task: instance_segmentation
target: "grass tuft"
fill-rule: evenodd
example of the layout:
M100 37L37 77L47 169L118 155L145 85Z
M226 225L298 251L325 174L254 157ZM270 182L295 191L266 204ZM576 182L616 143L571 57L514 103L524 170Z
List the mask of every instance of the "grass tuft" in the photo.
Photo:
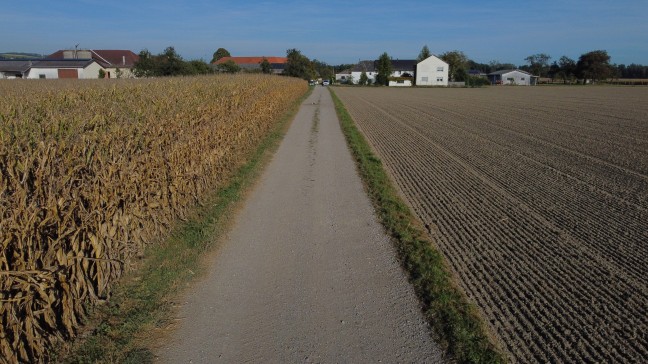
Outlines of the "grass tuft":
M380 159L374 154L368 143L356 127L352 119L335 93L331 90L339 120L343 131L374 206L384 227L393 239L402 264L423 306L425 316L437 335L437 339L446 349L449 355L461 363L506 363L505 357L494 341L489 337L481 318L459 288L454 284L444 259L409 208L400 197L382 166Z

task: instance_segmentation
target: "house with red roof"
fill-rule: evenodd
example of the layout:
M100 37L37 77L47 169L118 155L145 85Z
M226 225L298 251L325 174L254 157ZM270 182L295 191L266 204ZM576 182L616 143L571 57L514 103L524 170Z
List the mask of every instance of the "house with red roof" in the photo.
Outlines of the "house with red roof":
M262 56L258 57L257 56L251 57L231 57L227 56L229 57L224 57L215 62L214 65L219 65L231 61L238 65L242 70L251 71L261 71L261 64L264 58L269 62L272 70L272 74L280 74L284 71L288 58L286 57L273 57L275 56L265 57Z
M48 59L68 60L81 59L92 59L100 65L108 78L130 78L134 77L132 70L135 64L139 60L139 56L129 50L78 50L60 50L46 57Z

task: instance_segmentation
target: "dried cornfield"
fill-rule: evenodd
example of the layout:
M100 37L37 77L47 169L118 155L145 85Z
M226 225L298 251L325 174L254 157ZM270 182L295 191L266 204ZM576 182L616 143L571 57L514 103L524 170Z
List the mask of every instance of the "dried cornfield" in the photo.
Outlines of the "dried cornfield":
M174 220L181 218L208 193L224 183L278 121L289 105L306 92L307 86L301 80L257 75L239 75L180 79L96 81L0 82L0 244L0 362L30 362L47 360L48 351L56 342L75 336L86 304L109 298L111 286L129 266L133 258L141 255L146 245L163 237Z

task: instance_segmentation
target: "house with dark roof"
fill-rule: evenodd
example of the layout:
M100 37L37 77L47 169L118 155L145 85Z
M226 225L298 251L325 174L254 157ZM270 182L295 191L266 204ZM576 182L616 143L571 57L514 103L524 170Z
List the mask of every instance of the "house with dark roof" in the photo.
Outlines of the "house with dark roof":
M413 86L415 78L422 85L433 86L447 86L448 78L447 80L448 64L434 56L432 56L427 59L420 62L416 60L391 60L392 72L389 78L389 86ZM378 61L372 61L364 60L355 65L351 71L352 82L357 85L361 75L364 71L371 83L374 83L378 72L377 67Z
M262 56L244 57L233 57L229 56L227 57L223 57L214 63L215 66L231 61L238 65L242 70L251 71L261 71L261 64L265 58L269 62L273 74L281 74L284 70L287 63L288 59L287 57L276 57L272 56L266 57Z
M83 59L92 59L98 63L104 70L107 78L130 78L134 77L132 70L135 64L139 60L139 56L129 50L60 50L46 57L48 59L68 60Z
M367 75L368 79L372 84L375 83L376 76L377 74L376 61L370 60L364 60L355 65L351 70L351 76L350 74L351 79L354 84L358 84L360 77L363 72Z
M93 59L81 59L59 60L41 59L43 60L29 60L13 61L0 60L0 78L4 78L13 79L17 78L34 79L57 79L61 78L84 79L95 79L99 78L99 72L104 69Z

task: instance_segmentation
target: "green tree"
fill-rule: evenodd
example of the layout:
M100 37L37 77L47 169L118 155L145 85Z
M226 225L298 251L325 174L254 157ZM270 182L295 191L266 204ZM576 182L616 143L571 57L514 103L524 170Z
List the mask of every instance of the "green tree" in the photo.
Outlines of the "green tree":
M261 72L265 74L269 74L272 73L272 68L270 62L264 57L260 64L261 70Z
M424 45L417 58L417 62L420 62L428 58L432 55L427 45Z
M139 52L139 58L137 62L136 61L133 68L133 72L136 77L149 77L154 76L155 70L155 62L154 57L151 52L146 49Z
M580 56L576 66L577 75L582 79L585 84L587 80L598 81L603 80L609 77L612 73L612 67L609 62L610 61L610 57L605 50L596 50L584 54Z
M237 73L241 71L241 70L240 66L230 59L225 62L218 65L217 68L219 72L228 73Z
M576 66L577 68L576 62L572 59L566 56L562 56L557 63L559 68L557 75L562 78L564 83L571 82L575 76L576 72Z
M539 53L526 57L525 60L529 65L529 69L532 74L538 76L545 76L547 70L549 66L549 61L552 57L548 55L543 53Z
M165 49L163 53L157 56L157 60L155 69L158 76L171 76L184 75L189 74L189 69L188 67L180 55L175 51L174 47L170 46Z
M189 74L194 75L208 74L213 73L213 69L203 60L192 60L188 62L187 61L188 70Z
M387 53L388 52L384 52L379 58L377 62L377 67L376 84L381 85L388 85L389 79L392 73L392 66L391 59Z
M365 71L363 70L360 76L359 81L359 85L363 86L368 84L369 79Z
M212 57L211 63L214 63L224 57L231 57L230 52L223 48L218 48L214 54L213 55L213 59Z
M307 80L313 79L315 74L311 61L298 50L293 48L287 50L287 57L288 59L284 70L284 74L288 76L301 78Z
M462 51L455 50L453 51L449 51L444 53L439 57L449 65L449 71L448 73L450 81L456 82L459 81L465 81L467 74L467 69L468 60L466 56Z

